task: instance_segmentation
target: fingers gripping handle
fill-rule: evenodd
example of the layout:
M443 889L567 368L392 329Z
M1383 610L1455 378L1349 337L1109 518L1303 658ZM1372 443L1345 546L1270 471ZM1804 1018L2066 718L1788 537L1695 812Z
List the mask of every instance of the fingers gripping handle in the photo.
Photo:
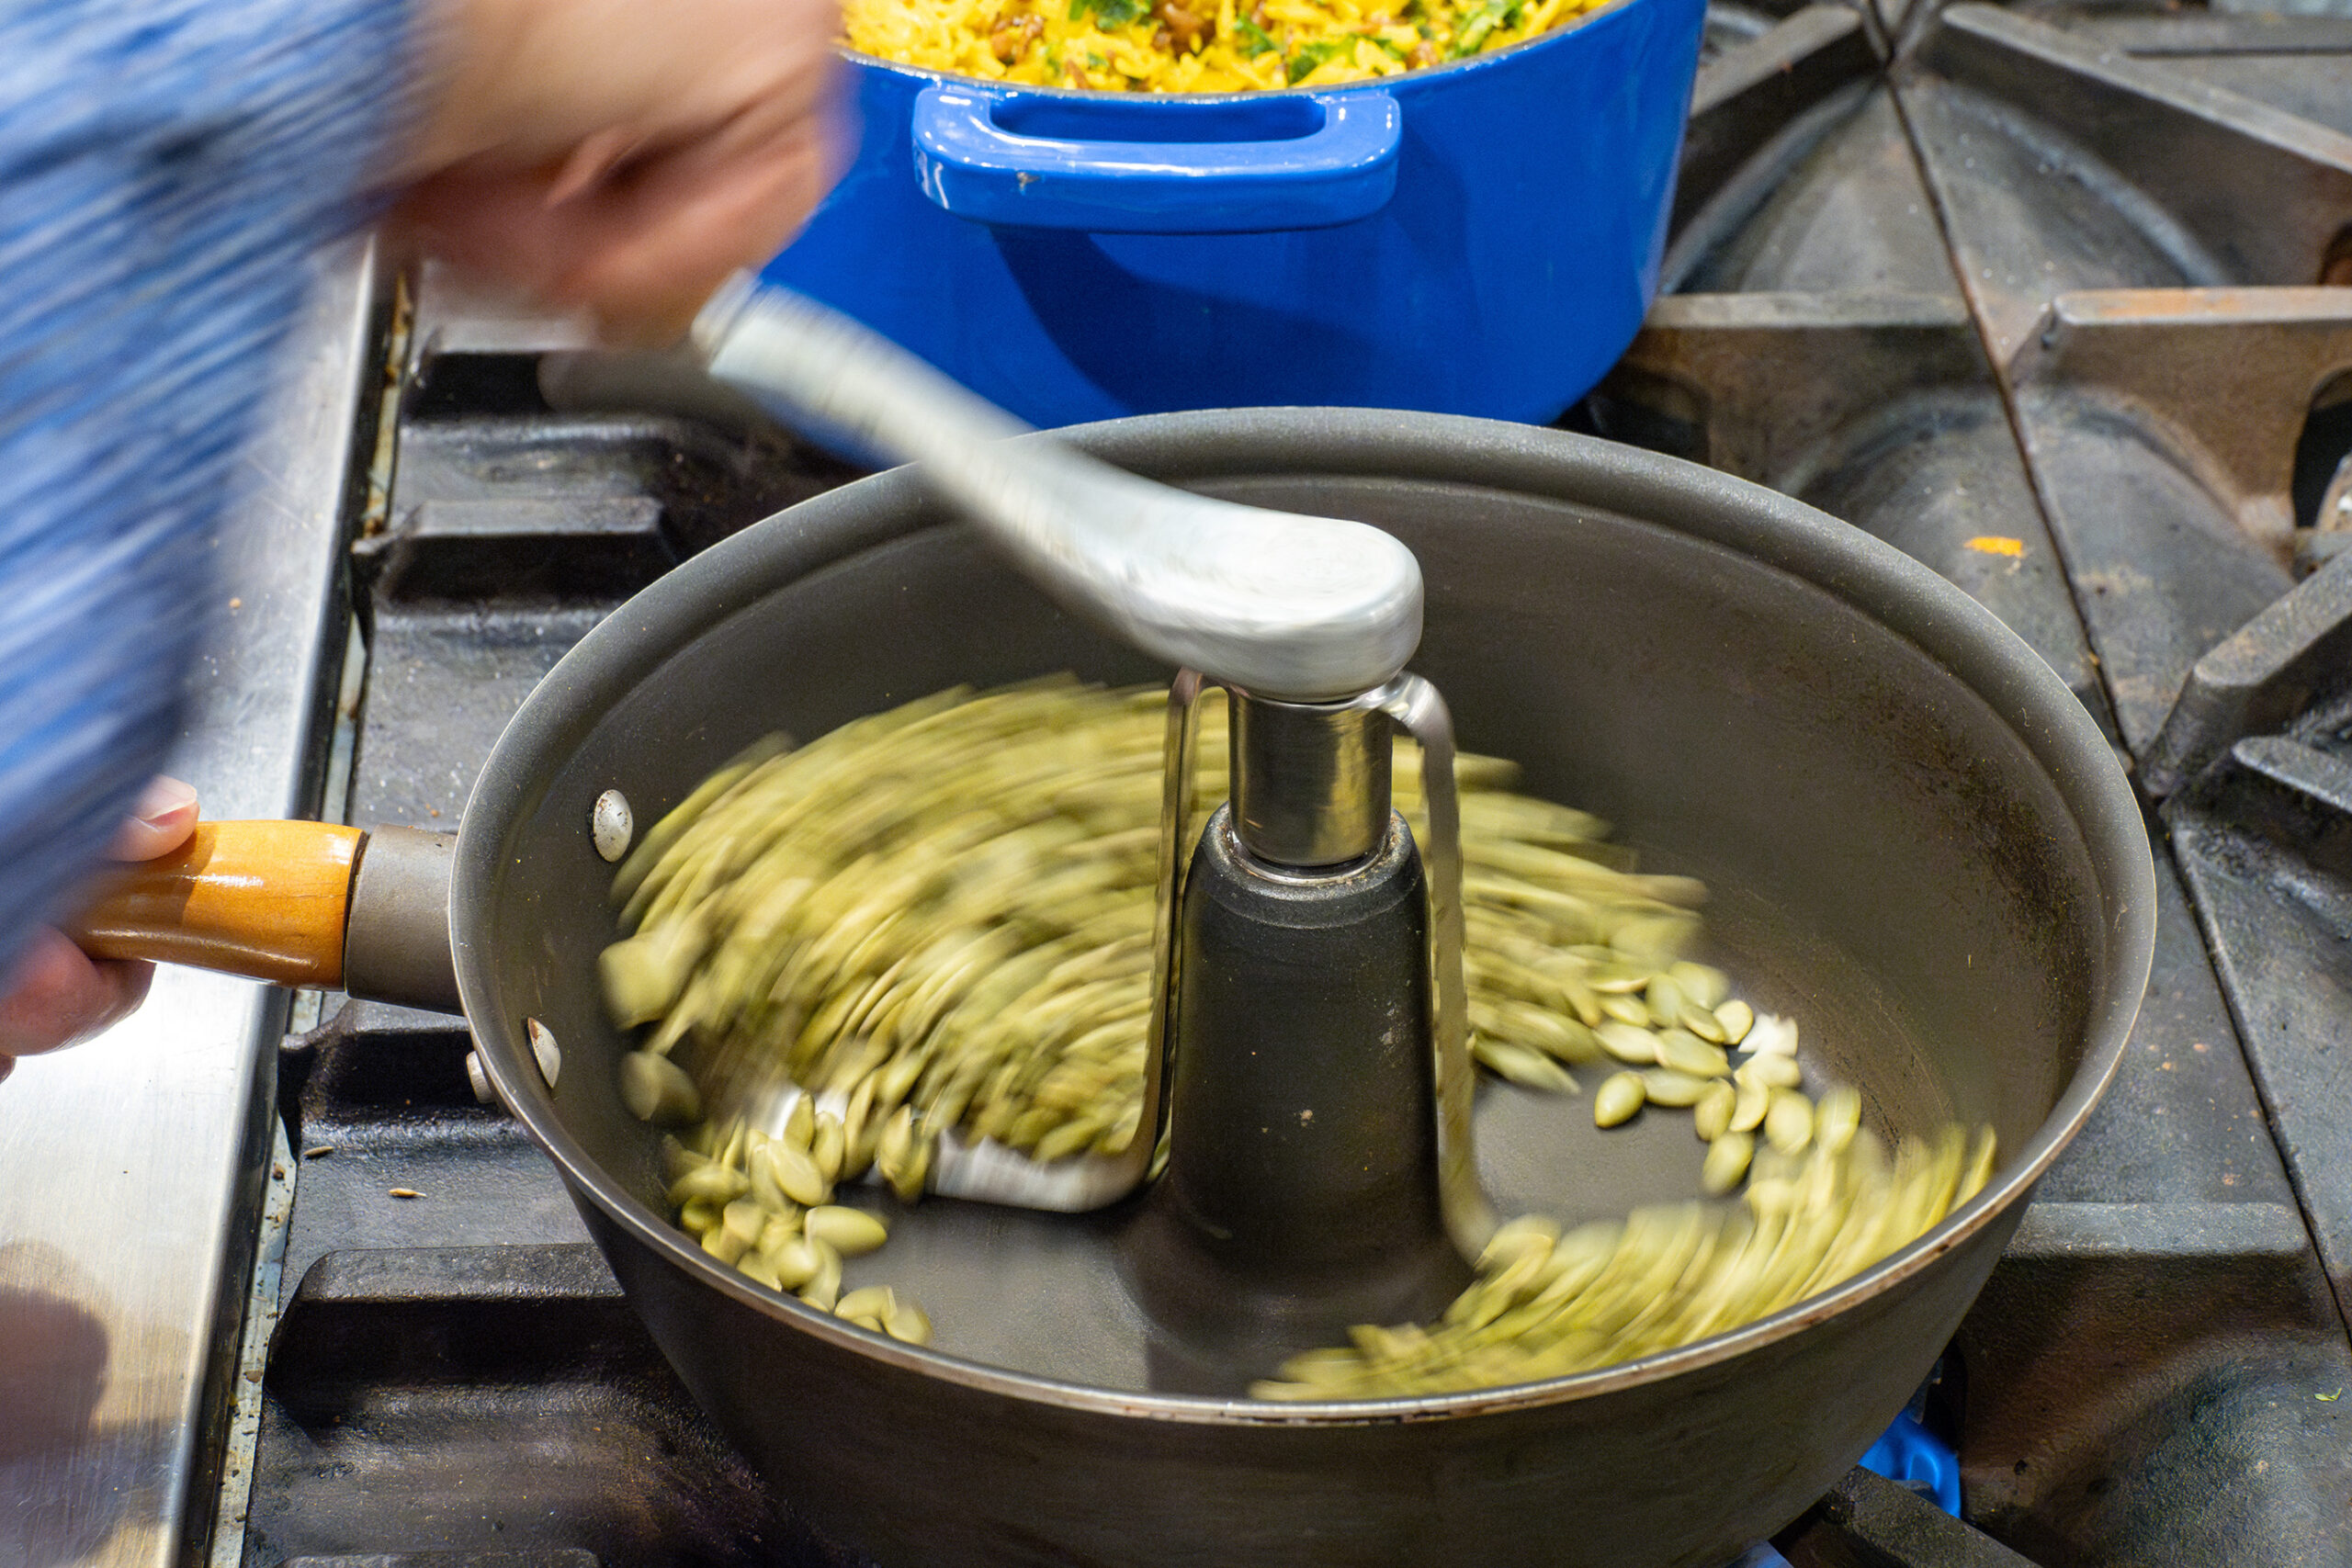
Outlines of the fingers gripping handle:
M695 327L712 374L901 460L920 462L931 487L982 524L1024 570L1066 604L1151 655L1271 697L1306 702L1342 699L1384 684L1413 653L1421 633L1422 583L1414 556L1394 537L1362 524L1266 511L1203 498L1115 470L1046 440L1009 443L1023 425L853 321L786 290L739 283L713 300Z

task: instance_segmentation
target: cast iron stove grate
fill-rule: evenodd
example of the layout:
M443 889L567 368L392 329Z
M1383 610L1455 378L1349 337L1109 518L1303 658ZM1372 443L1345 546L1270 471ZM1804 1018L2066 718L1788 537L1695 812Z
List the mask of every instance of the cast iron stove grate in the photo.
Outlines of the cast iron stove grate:
M1960 1441L1969 1527L1860 1471L1780 1540L1795 1563L2091 1565L2352 1561L2352 1450L2337 1397L2352 1382L2338 1293L2352 1287L2352 1179L2334 1053L2352 1033L2352 564L2330 565L2351 527L2352 220L2352 17L1885 4L1715 7L1659 300L1640 340L1568 424L1709 462L1803 498L1888 539L1973 592L2041 652L2109 729L2149 798L2161 880L2156 973L2126 1064L2100 1114L2051 1175L1950 1356L1932 1418ZM250 1568L586 1568L849 1562L767 1494L693 1407L631 1315L548 1164L511 1121L474 1101L459 1021L357 1003L286 1045L280 1086L296 1181L242 1550ZM533 683L597 619L673 562L850 472L735 409L555 413L537 393L542 354L569 346L559 329L487 315L425 276L416 298L388 491L363 516L354 558L368 660L345 813L351 821L453 825L492 740Z

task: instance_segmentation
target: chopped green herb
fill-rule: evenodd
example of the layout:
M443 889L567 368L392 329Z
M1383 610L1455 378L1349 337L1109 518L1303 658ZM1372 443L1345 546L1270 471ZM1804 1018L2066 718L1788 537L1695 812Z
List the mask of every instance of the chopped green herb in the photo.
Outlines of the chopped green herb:
M1265 53L1278 51L1281 46L1272 36L1246 15L1236 18L1235 33L1240 43L1242 55L1246 58L1253 59Z
M1325 62L1351 48L1353 39L1322 40L1302 44L1289 56L1286 67L1286 80L1289 85L1296 85Z
M1125 28L1142 19L1149 10L1147 0L1069 0L1069 19L1072 21L1081 20L1089 10L1094 14L1097 26L1105 30Z

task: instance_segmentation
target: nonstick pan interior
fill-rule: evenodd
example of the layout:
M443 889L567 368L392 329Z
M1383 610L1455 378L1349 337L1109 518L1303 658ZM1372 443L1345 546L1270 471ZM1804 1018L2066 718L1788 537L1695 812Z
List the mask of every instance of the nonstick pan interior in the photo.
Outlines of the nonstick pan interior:
M910 1287L939 1324L934 1351L883 1344L718 1269L664 1219L654 1137L617 1105L594 960L616 931L586 825L596 795L617 786L647 824L742 746L779 727L801 737L960 681L981 685L1065 669L1112 682L1165 677L1055 610L894 474L808 503L703 555L620 611L559 667L503 739L467 819L452 913L460 978L493 1080L560 1161L596 1235L685 1380L763 1470L891 1561L1290 1561L1307 1530L1335 1561L1715 1562L1782 1522L1839 1474L1915 1387L1981 1284L2031 1182L2087 1111L2114 1063L2144 982L2154 906L2144 833L2095 729L2021 643L1927 570L1805 508L1700 469L1558 434L1419 416L1263 411L1145 420L1080 435L1109 457L1232 498L1376 522L1417 550L1430 588L1421 670L1447 694L1466 746L1519 760L1527 789L1600 812L1657 868L1704 876L1713 953L1758 1005L1795 1013L1816 1070L1862 1089L1869 1122L1898 1134L1955 1117L1996 1125L2004 1155L1993 1184L1937 1232L1824 1297L1713 1341L1628 1366L1519 1390L1329 1409L1235 1404L1171 1372L1101 1258L1118 1216L1080 1222L929 1201L851 1277ZM1498 1206L1576 1218L1695 1191L1701 1148L1682 1119L1599 1135L1586 1099L1544 1102L1490 1087L1481 1107L1482 1163ZM526 1014L557 1031L567 1066L550 1093L520 1041ZM1705 1505L1646 1477L1707 1475ZM1525 1513L1579 1521L1576 1551ZM1232 1506L1205 1517L1201 1488L1226 1488Z

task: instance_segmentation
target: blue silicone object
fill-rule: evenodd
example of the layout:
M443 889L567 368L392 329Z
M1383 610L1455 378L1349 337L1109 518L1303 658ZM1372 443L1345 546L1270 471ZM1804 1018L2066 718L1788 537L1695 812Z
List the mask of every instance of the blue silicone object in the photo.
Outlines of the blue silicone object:
M1654 294L1704 13L1702 0L1621 0L1566 28L1489 56L1347 86L1193 97L1067 92L983 84L849 55L862 128L857 153L838 186L765 276L848 312L1030 423L1049 425L1176 409L1288 404L1385 406L1546 423L1590 388L1629 344Z
M1908 1414L1899 1416L1859 1461L1863 1468L1930 1496L1946 1513L1959 1517L1962 1506L1957 1457L1952 1449L1928 1432Z
M1328 227L1367 218L1385 206L1395 190L1403 118L1395 99L1380 92L1309 98L1284 94L1204 107L1182 103L1069 102L943 82L924 88L914 100L912 132L916 165L924 192L944 210L971 220L1040 228L1128 233L1236 233Z

